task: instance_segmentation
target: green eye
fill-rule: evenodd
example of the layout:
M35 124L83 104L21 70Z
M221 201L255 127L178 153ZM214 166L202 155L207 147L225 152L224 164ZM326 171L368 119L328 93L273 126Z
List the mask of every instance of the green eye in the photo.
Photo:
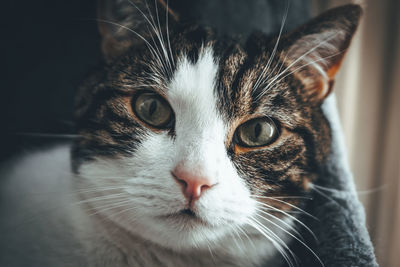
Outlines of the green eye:
M254 147L265 146L275 141L278 136L278 130L275 124L271 119L265 118L257 118L248 121L238 127L235 134L236 136L238 145L246 147Z
M148 92L144 92L139 95L134 101L134 110L138 118L151 126L158 128L167 128L170 124L172 120L172 110L170 106L163 98L158 95L154 93Z

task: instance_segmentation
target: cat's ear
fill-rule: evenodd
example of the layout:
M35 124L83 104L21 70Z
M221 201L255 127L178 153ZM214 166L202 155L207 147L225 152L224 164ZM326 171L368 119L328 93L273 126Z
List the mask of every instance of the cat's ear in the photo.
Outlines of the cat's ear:
M362 8L358 5L351 4L330 10L317 17L288 35L283 42L281 57L284 61L290 72L293 72L304 83L304 93L308 100L320 102L331 92L334 79L358 25L360 17L362 13Z
M170 28L179 19L174 11L170 9L164 0L98 0L98 26L100 34L102 38L101 45L102 51L107 61L109 61L121 55L131 47L151 40L152 35L163 34L166 29L166 22Z

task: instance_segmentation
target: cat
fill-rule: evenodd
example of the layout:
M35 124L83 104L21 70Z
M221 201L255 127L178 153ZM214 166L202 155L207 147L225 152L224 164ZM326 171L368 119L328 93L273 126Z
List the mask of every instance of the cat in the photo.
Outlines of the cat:
M102 37L101 47L106 61L105 66L95 71L81 84L77 97L75 112L78 135L74 143L26 156L3 172L8 181L2 189L4 215L11 219L3 236L10 248L22 240L27 240L19 253L35 266L278 266L282 264L295 265L295 258L287 245L291 242L298 242L307 247L298 234L298 229L311 230L299 220L298 213L303 213L310 187L330 152L331 132L321 106L332 89L334 79L357 26L362 11L360 6L352 4L330 10L290 33L270 37L258 32L250 35L244 45L231 38L219 38L211 28L179 21L179 15L163 1L102 0L99 5L99 30ZM3 255L2 265L17 266L18 260ZM49 241L40 247L30 237L36 234ZM56 256L35 257L44 251L52 251ZM59 236L67 237L62 247L56 243ZM44 189L54 194L36 194ZM27 210L26 214L12 213L22 209ZM159 19L161 14L166 14L166 20ZM24 221L24 226L19 225L16 221Z

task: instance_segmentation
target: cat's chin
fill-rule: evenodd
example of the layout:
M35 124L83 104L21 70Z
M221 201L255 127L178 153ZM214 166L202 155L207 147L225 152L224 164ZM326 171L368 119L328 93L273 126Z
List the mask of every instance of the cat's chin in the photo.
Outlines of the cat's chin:
M178 251L182 251L202 248L207 249L211 242L215 244L225 236L227 231L222 226L213 224L194 215L181 213L163 216L158 218L159 220L160 229L164 229L164 234L162 239L158 238L153 241L165 247Z
M177 213L173 213L165 215L158 216L158 218L171 225L180 225L182 230L189 231L200 227L211 228L213 227L209 222L201 218L195 213L192 210L188 209L183 209Z
M229 229L228 225L214 224L186 210L182 210L181 212L154 217L147 220L145 225L139 225L133 226L130 230L131 233L138 236L159 246L178 252L196 250L207 250L214 245L218 246L219 243L224 241L225 237L229 236Z

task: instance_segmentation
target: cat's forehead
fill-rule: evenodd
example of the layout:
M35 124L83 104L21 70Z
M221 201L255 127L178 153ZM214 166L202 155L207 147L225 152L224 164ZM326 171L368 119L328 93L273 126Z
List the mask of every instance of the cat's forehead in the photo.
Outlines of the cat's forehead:
M177 61L174 73L167 85L167 97L177 117L184 118L191 123L192 127L203 128L209 124L208 122L215 120L219 115L217 108L218 99L215 89L218 82L217 78L218 74L218 62L213 53L212 47L202 47L199 52L198 58L196 62L191 61L186 55L182 55Z
M204 95L212 96L213 100L216 105L218 110L225 118L232 120L245 117L254 114L261 116L265 113L264 109L277 104L271 103L279 98L282 105L282 98L286 98L288 93L281 95L282 90L288 87L286 80L281 80L274 82L272 88L267 88L268 83L283 68L283 63L279 60L279 56L271 57L271 52L268 47L263 49L256 50L252 47L252 52L248 53L246 48L234 41L218 40L213 40L206 43L195 44L193 40L183 39L188 43L181 46L183 50L176 50L177 55L175 68L171 79L167 84L166 88L171 96L182 94L189 94L196 101L201 101L204 99L212 99ZM266 88L268 92L264 94Z
M252 47L250 54L247 49L234 40L221 40L205 37L210 32L182 33L178 38L172 39L170 47L166 47L166 53L172 54L169 61L164 61L161 55L153 53L146 46L141 54L134 50L126 62L114 68L118 75L110 82L138 90L141 88L153 90L162 95L171 103L174 109L180 109L183 105L187 107L186 111L207 113L214 109L205 108L211 104L215 106L215 114L222 117L230 123L234 121L240 122L252 116L259 117L267 115L266 111L277 103L284 104L287 94L280 94L287 85L284 81L278 81L270 88L265 88L283 66L277 53L274 57L270 57L273 48L265 47L257 50ZM278 118L281 114L278 109L271 109L268 114ZM260 96L267 89L268 93Z

